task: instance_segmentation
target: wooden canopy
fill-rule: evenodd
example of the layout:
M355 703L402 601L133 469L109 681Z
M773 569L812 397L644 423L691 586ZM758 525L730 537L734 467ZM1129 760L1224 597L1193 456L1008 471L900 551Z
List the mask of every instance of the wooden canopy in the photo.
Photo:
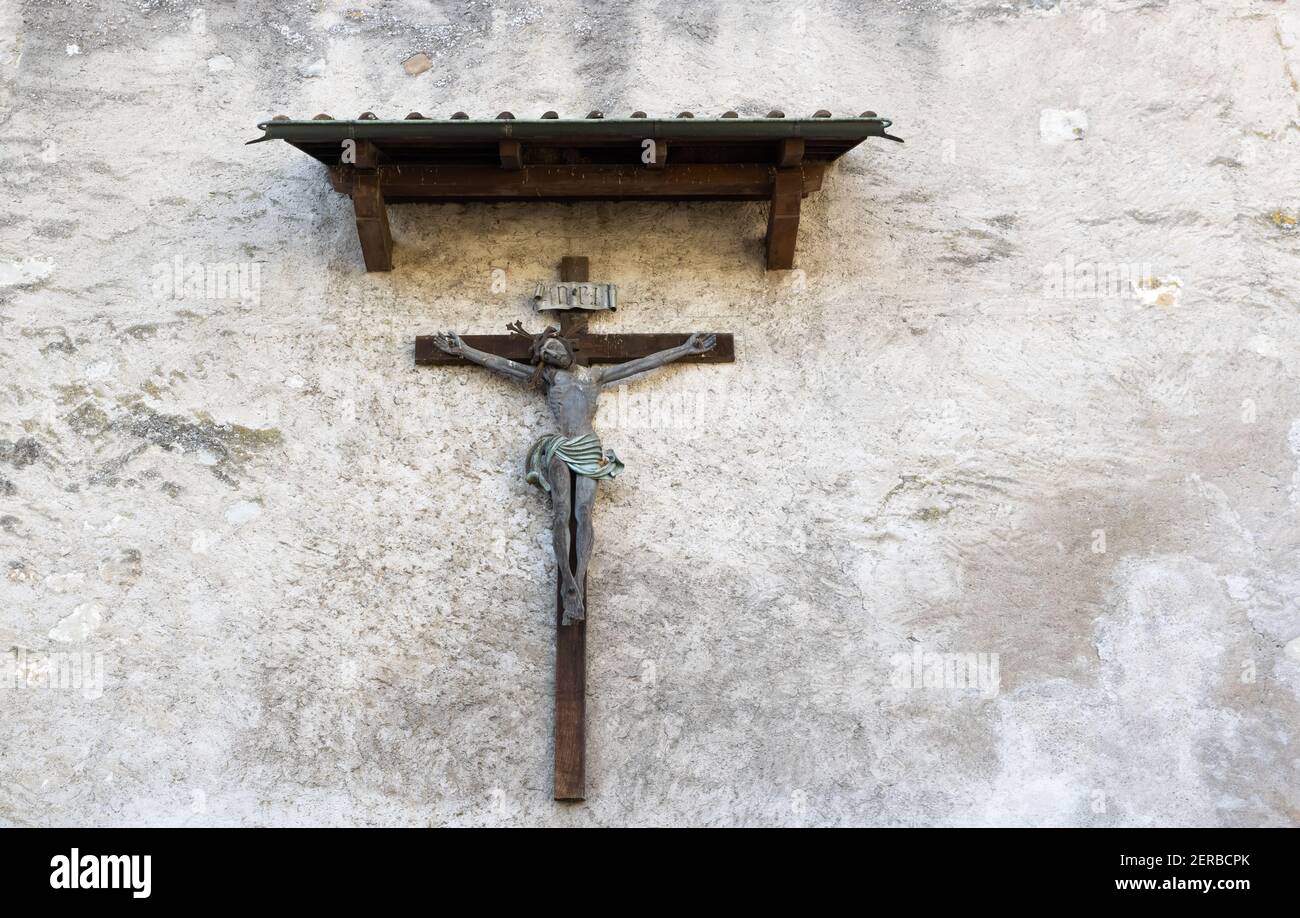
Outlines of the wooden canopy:
M352 197L366 270L391 270L393 249L385 205L397 202L644 200L682 201L701 200L771 201L766 243L768 270L792 268L801 199L821 186L823 172L829 164L870 136L902 141L886 133L891 122L869 111L856 118L835 118L823 111L808 119L787 119L778 111L759 119L741 118L731 111L719 118L697 118L687 111L672 119L651 119L639 112L626 119L606 119L597 111L582 119L563 120L551 111L536 120L517 119L507 111L490 120L474 120L459 112L448 120L435 120L413 112L400 121L382 120L368 112L351 121L319 115L309 121L279 117L258 125L265 133L251 144L280 138L327 165L334 190Z

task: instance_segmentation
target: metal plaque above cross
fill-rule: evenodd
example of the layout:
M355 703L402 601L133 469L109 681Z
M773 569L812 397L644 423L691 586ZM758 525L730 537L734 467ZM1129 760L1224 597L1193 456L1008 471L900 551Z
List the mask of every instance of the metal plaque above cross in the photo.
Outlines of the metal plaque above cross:
M590 283L587 257L567 257L562 260L560 285L539 284L533 300L538 311L554 311L559 323L532 335L517 321L506 335L458 335L453 332L416 337L416 363L426 365L476 364L544 392L560 433L544 435L531 446L525 466L525 478L550 496L557 575L556 601L555 738L554 797L558 800L585 799L585 703L586 573L593 542L592 509L598 480L615 477L624 467L613 450L604 450L592 427L600 389L676 361L717 363L734 361L734 342L731 334L592 334L588 329L589 313L615 309L618 295L612 285Z

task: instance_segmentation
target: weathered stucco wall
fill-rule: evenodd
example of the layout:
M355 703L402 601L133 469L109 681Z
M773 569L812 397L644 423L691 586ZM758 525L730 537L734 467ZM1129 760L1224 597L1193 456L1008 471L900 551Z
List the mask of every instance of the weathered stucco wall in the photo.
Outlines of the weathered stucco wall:
M1300 388L1297 365L1300 18L1294 3L1236 2L547 3L140 2L10 2L1 7L0 576L0 822L12 824L1287 824L1297 822L1296 726L1300 688ZM317 164L283 144L243 145L269 115L541 112L764 113L776 105L789 113L881 111L908 145L873 142L847 156L805 207L795 273L763 272L764 205L395 206L396 270L364 274L348 202L329 190ZM550 800L552 565L543 501L518 475L523 451L549 424L538 398L478 372L414 368L412 337L441 328L486 332L527 317L526 296L565 253L590 255L596 278L619 284L623 307L602 330L734 330L736 364L675 369L608 399L599 427L629 468L599 499L589 635L589 803L563 807ZM176 258L184 266L244 265L246 296L200 296L167 288ZM926 654L981 654L983 686L956 687ZM434 66L412 77L401 62L423 50ZM81 680L48 679L86 654Z

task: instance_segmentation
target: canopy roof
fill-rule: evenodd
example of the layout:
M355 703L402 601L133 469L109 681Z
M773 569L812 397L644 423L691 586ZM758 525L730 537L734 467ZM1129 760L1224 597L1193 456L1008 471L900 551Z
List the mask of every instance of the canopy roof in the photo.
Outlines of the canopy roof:
M517 119L507 112L488 120L476 120L460 114L441 121L413 113L401 120L383 120L367 112L353 120L337 120L323 114L309 120L296 120L281 116L258 125L265 135L249 143L281 139L328 165L339 164L344 139L372 142L386 162L485 164L497 162L499 141L516 140L525 145L524 163L551 164L573 162L639 163L645 139L668 142L673 163L771 163L776 143L787 138L804 140L804 159L831 162L871 136L899 140L886 132L892 121L869 112L854 118L831 118L828 113L805 119L728 117L702 118L686 112L672 119L590 117L579 119Z
M741 118L733 111L716 118L698 118L686 111L671 119L650 119L640 111L627 118L606 118L596 111L581 119L561 119L552 111L537 119L516 119L509 111L481 121L460 112L443 121L414 112L400 120L384 120L367 111L354 120L337 120L326 114L302 121L280 116L257 125L265 132L251 144L279 138L326 165L333 189L352 198L367 270L391 270L393 243L386 212L387 203L413 202L640 200L675 201L720 200L770 200L766 244L768 269L789 269L793 264L801 199L821 188L823 172L832 162L871 136L902 142L886 132L892 122L869 111L853 118L834 118L825 110L803 119L788 119L776 110L764 118Z

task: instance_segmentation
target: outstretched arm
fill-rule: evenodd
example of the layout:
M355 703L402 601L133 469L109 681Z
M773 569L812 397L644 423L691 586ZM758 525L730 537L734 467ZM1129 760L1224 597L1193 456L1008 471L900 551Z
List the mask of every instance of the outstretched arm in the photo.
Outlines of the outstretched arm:
M457 334L452 332L434 334L433 339L437 347L445 353L465 359L515 381L524 382L531 378L533 371L530 366L479 350L465 344Z
M677 347L668 349L640 358L605 368L601 374L601 386L607 385L621 381L638 374L664 366L684 357L700 354L713 349L716 344L716 335L709 333L695 333L690 336L687 341Z

